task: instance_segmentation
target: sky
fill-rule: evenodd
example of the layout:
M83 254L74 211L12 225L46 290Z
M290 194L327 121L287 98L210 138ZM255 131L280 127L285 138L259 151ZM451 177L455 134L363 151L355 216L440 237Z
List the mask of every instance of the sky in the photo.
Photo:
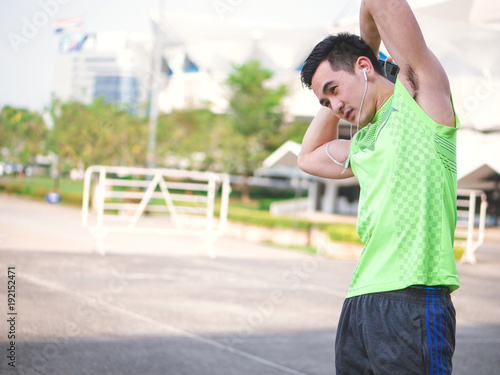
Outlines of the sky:
M113 31L117 30L151 32L150 13L160 7L160 0L25 0L21 1L3 0L0 4L0 108L6 105L40 111L44 110L50 103L55 71L54 64L58 46L58 38L54 31L54 21L61 19L83 16L83 32ZM221 14L225 17L232 17L278 21L284 20L304 26L325 25L332 21L344 0L315 0L307 2L299 0L163 0L165 11L183 11L210 14Z

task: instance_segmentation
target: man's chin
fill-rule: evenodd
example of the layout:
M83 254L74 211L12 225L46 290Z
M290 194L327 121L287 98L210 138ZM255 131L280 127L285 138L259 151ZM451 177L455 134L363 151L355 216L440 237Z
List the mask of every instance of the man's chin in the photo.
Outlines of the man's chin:
M369 125L370 125L370 121L366 121L362 120L361 122L360 120L359 127L361 129ZM355 123L354 125L356 125Z

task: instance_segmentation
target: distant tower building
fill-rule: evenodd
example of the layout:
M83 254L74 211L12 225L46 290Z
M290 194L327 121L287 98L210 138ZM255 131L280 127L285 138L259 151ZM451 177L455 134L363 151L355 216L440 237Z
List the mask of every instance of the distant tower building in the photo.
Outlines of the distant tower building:
M145 110L152 78L151 69L151 58L152 40L149 34L122 32L103 32L97 34L85 35L81 33L66 33L61 36L60 51L56 59L56 65L54 83L54 95L63 101L75 101L88 104L98 97L103 97L107 102L122 106L134 114Z

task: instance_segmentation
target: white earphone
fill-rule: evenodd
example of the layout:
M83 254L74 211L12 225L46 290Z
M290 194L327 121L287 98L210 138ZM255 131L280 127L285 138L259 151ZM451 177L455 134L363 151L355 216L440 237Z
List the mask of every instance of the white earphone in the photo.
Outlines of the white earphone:
M343 167L343 171L340 173L343 174L349 166L351 142L349 145L349 151L347 159L343 162L339 162L333 158L330 154L328 150L328 148L333 141L331 141L326 145L325 150L327 155L332 161L338 165ZM357 131L359 131L359 124L361 113L361 112L367 92L367 84L368 86L367 77L367 69L363 67L362 71L363 70L365 81L365 88L363 96L358 113L356 117L357 118L357 122L356 127L357 127ZM352 124L351 122L350 131L350 136L351 140L353 139L352 128Z

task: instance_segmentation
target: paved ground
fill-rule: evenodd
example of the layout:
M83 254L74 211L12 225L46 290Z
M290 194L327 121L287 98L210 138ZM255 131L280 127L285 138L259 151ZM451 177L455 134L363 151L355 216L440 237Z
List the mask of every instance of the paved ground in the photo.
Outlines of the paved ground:
M106 241L108 254L103 257L95 254L93 240L81 225L78 209L0 195L0 315L0 374L101 375L155 374L220 375L334 374L333 348L337 319L356 262L326 259L246 242L226 236L216 243L219 258L212 260L197 253L202 244L197 238L146 236L110 236ZM500 246L498 237L490 236L487 244L477 252L479 262L475 265L459 265L462 288L453 294L458 316L457 344L454 375L491 375L500 373ZM15 370L8 365L10 319L7 308L7 266L15 267L16 287L15 314Z

